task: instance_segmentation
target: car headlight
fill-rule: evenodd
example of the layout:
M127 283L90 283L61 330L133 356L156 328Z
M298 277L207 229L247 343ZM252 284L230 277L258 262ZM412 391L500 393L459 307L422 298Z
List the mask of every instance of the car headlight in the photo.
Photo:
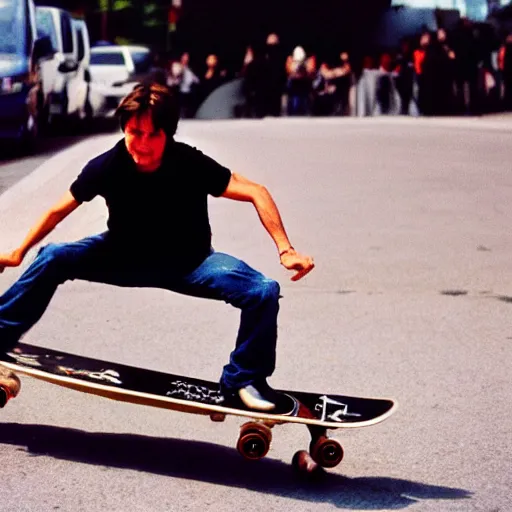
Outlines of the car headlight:
M18 76L10 77L6 77L0 78L0 93L5 94L12 94L17 93L22 91L24 83L27 81L28 75L20 75Z

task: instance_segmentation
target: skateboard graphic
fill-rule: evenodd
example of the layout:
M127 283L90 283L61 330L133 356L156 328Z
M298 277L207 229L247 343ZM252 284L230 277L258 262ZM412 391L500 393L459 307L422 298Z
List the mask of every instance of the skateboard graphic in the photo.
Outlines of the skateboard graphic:
M309 450L300 450L293 457L292 466L300 472L312 472L319 468L333 468L342 461L344 453L341 444L326 434L328 430L369 426L382 422L394 413L397 407L396 401L388 398L368 398L296 391L278 390L279 396L274 411L264 412L248 409L239 399L223 397L218 383L99 360L26 344L20 343L11 352L0 356L0 408L19 394L21 385L18 374L24 375L83 392L121 401L189 413L209 416L212 421L221 422L229 415L244 417L250 420L242 425L237 443L237 450L247 460L257 460L263 458L269 451L272 439L272 427L288 423L304 424L308 428L311 438Z

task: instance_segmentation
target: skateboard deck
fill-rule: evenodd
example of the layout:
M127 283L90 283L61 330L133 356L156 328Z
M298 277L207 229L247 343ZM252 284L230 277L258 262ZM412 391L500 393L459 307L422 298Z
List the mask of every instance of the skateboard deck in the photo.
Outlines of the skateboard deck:
M222 395L219 383L183 376L160 372L81 356L27 344L20 343L10 352L0 356L0 408L20 393L20 381L18 375L26 375L58 385L120 401L208 416L214 421L223 421L228 414L254 420L242 426L237 446L238 451L246 458L255 460L263 457L269 450L271 439L271 429L276 425L287 423L301 423L307 426L312 437L309 452L301 451L296 453L293 464L298 470L313 471L317 465L324 467L333 467L341 462L343 450L340 444L327 436L327 430L368 426L384 421L396 410L397 401L387 398L367 398L332 394L285 390L277 390L279 398L274 410L265 412L249 409L238 399Z

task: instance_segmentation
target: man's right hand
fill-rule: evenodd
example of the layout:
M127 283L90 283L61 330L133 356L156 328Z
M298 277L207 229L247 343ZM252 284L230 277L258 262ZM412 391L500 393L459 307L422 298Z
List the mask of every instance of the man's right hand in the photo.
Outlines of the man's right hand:
M15 250L9 254L0 254L0 273L2 273L6 267L16 267L20 265L23 260L22 254L19 250Z

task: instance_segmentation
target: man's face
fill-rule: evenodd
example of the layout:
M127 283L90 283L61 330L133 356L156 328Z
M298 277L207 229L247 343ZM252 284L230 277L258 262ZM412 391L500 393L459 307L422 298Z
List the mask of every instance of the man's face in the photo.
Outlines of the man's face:
M218 61L216 56L212 54L208 56L206 62L208 67L214 67L216 66Z
M166 143L166 135L162 129L155 131L151 117L147 112L138 117L134 116L128 121L125 127L125 144L128 152L131 156L140 171L150 172L155 170L160 166L162 159Z
M268 46L275 46L279 44L279 39L277 35L278 34L272 33L270 34L269 34L266 41Z

